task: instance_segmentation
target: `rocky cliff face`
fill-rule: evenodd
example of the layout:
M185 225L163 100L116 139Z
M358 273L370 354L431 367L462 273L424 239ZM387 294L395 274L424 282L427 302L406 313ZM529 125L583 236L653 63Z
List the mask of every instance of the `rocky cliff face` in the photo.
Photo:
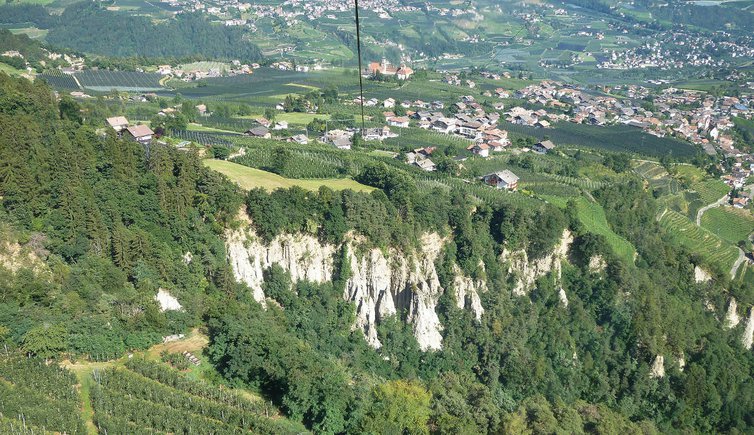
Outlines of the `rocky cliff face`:
M439 281L435 263L445 242L438 234L429 233L422 236L419 249L413 252L401 252L391 248L386 251L378 249L360 250L358 241L349 236L345 241L352 274L346 283L343 296L345 300L354 302L357 314L354 326L362 330L369 344L377 349L381 346L377 332L377 325L384 318L404 312L422 350L436 350L442 347L442 325L436 311L437 304L444 291ZM265 297L262 287L264 270L275 263L290 272L293 281L304 280L321 283L333 280L333 259L342 247L320 243L314 236L282 234L265 245L252 231L249 220L244 216L241 228L227 231L226 240L228 255L236 279L250 286L256 301L265 305ZM559 279L560 263L565 257L571 240L570 233L565 232L557 250L529 264L525 252L504 255L502 259L509 261L509 271L518 277L517 293L525 294L539 276L554 271ZM480 295L487 291L486 283L463 275L459 267L455 267L453 286L458 307L471 310L479 321L484 313Z
M573 240L572 234L567 230L565 230L559 242L551 252L532 261L528 257L527 253L523 250L513 251L504 250L499 259L503 263L508 265L508 273L514 275L516 284L512 292L516 295L523 296L534 287L536 279L548 273L553 272L556 280L556 284L560 282L561 276L561 263L567 259L567 255Z

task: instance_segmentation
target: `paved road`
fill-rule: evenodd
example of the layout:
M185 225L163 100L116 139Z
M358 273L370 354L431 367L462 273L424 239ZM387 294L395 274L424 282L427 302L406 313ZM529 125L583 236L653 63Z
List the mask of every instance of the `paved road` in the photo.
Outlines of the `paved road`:
M717 201L711 204L705 206L699 209L696 218L696 222L697 226L701 226L701 220L703 213L712 208L718 207L726 203L729 199L729 195L725 195Z
M735 279L737 273L739 268L746 258L744 252L741 248L737 248L739 252L739 256L731 269L730 275L731 273L731 279Z

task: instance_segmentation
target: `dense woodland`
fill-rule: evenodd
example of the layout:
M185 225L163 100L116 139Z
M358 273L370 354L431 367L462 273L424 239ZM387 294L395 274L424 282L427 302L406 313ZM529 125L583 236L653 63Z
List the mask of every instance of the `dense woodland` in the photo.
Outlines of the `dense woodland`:
M95 54L120 57L137 56L158 57L187 57L198 53L217 59L238 59L244 62L261 60L261 53L257 46L244 40L242 30L236 28L213 24L205 17L200 14L182 13L175 18L156 25L151 18L108 11L97 3L83 2L72 4L66 8L59 21L50 31L45 39L51 44Z
M65 97L57 101L49 87L0 74L0 190L4 252L16 241L32 252L14 271L0 267L0 339L9 347L37 359L81 358L110 359L155 343L161 336L199 326L209 330L208 356L225 382L252 389L280 408L295 423L321 433L604 433L713 432L748 433L754 430L754 354L740 346L740 329L726 330L720 323L729 293L750 304L754 296L751 285L733 285L720 275L712 284L696 284L693 279L694 257L671 244L655 220L657 203L639 180L601 188L593 195L605 210L612 229L637 247L635 266L615 257L602 237L593 234L572 214L549 205L482 203L462 193L417 188L414 178L380 163L364 166L356 179L379 189L371 193L289 190L240 192L222 176L205 169L196 154L154 144L147 148L83 126L78 103ZM248 287L234 282L226 258L222 234L244 203L260 237L267 241L284 232L306 232L337 245L349 230L363 235L368 245L412 250L421 232L434 231L451 236L436 264L444 291L438 311L443 325L443 351L422 352L401 314L381 322L378 332L383 348L373 351L353 324L356 308L341 297L350 272L341 248L332 283L292 283L289 274L278 266L267 270L264 291L271 300L266 310L254 301ZM216 422L190 420L188 408L201 405L163 398L166 388L133 386L134 373L105 372L92 392L101 427L130 427L140 415L169 432ZM569 306L561 304L553 279L542 277L528 297L512 297L509 276L497 259L503 248L525 249L533 258L550 250L566 227L576 235L569 264L564 266L562 284L568 291ZM472 275L486 280L490 290L481 295L485 313L480 322L453 301L453 268L456 264ZM37 426L78 427L82 422L43 413L3 386L0 412L24 409ZM153 298L160 287L178 296L186 311L162 313ZM656 355L665 355L667 372L663 378L650 377L650 366ZM61 385L51 387L70 390L71 378L64 373L48 375ZM607 261L606 271L591 269L588 263L597 254ZM255 424L240 411L231 423L243 428ZM145 376L164 376L133 363L129 369ZM146 407L147 399L174 405ZM184 388L180 381L172 380L172 388ZM704 309L708 300L718 311ZM69 392L65 400L79 400Z

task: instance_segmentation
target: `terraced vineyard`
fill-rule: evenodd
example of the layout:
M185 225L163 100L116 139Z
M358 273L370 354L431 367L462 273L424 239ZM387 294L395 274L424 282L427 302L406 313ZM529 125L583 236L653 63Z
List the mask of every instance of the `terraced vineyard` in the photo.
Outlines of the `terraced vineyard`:
M95 371L93 375L95 381L91 393L95 424L101 433L114 434L155 433L234 433L289 434L306 432L305 428L299 424L278 417L277 410L262 401L255 401L229 391L187 378L183 374L154 362L138 359L127 361L126 366Z
M715 234L720 238L736 245L740 240L746 240L754 230L754 217L749 210L740 210L730 207L719 207L707 210L702 217L701 223L704 228Z
M642 161L633 171L648 181L652 189L656 191L661 195L676 194L682 190L680 183L670 175L664 167L658 163L646 161Z
M698 193L701 200L705 205L713 203L717 201L724 196L730 191L730 187L721 181L713 179L698 182L693 184L691 187L692 190Z
M661 212L658 220L661 226L669 232L676 242L699 254L703 259L711 265L717 267L726 273L731 269L739 254L738 249L731 244L719 238L711 232L703 228L699 227L687 217L673 210L666 209Z

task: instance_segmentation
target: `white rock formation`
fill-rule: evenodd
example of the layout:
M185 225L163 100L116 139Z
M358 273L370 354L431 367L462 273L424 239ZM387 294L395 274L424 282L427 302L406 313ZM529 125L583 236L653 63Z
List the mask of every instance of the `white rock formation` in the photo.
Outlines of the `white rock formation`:
M711 281L712 277L711 276L708 272L698 266L695 266L694 271L694 278L696 283L700 283L707 282Z
M588 267L589 267L590 272L595 273L602 272L607 268L607 264L603 256L599 255L595 255L590 258Z
M660 378L664 377L665 373L664 362L664 356L660 355L657 355L653 363L650 373L650 377L655 378Z
M481 317L484 312L479 293L487 291L487 286L485 280L474 280L469 277L464 276L459 267L454 266L455 277L453 287L454 288L457 307L464 310L467 297L470 303L470 307L474 314L477 321L481 320Z
M440 284L434 264L445 242L436 234L425 234L421 240L421 250L406 254L390 248L385 252L373 248L360 256L352 238L346 241L352 276L346 282L343 299L355 302L357 318L354 325L363 331L369 344L376 348L381 346L377 334L376 326L381 319L402 312L406 313L420 347L424 350L440 349L442 345L441 324L436 312L437 303L444 290ZM265 305L265 297L262 287L264 270L274 264L278 264L289 272L293 281L305 280L318 283L331 281L333 277L333 260L340 247L320 243L314 236L282 234L266 245L251 232L247 218L241 228L227 231L226 242L229 259L236 279L252 288L254 299ZM459 275L457 280L464 299L470 297L471 307L477 318L481 318L483 311L479 297L480 292L486 291L486 284Z
M526 252L522 250L511 252L504 249L499 258L501 262L508 264L508 274L515 274L517 278L513 293L518 296L522 296L532 289L537 278L551 272L555 273L555 278L559 284L561 277L561 262L567 260L567 254L573 241L572 235L569 230L564 230L561 239L555 247L553 251L534 260L530 261Z
M742 339L742 343L744 347L748 350L752 349L752 345L754 342L754 307L749 309L749 314Z
M558 296L560 300L560 301L564 307L568 307L568 303L569 303L567 296L564 289L561 286L558 291Z
M333 254L337 251L334 246L320 243L315 237L308 235L291 235L285 234L277 237L268 245L263 244L261 240L252 233L247 234L249 227L229 231L226 235L226 242L228 254L235 277L238 281L243 282L252 289L254 299L261 304L265 305L265 298L262 288L264 270L275 264L280 265L289 272L293 281L306 280L317 283L326 282L332 280L333 262Z
M360 250L354 237L348 236L345 241L352 274L345 284L343 299L355 302L356 310L355 326L363 331L369 344L378 349L381 345L377 333L377 324L386 317L404 313L422 350L436 350L442 347L442 326L436 311L438 300L445 290L441 287L434 264L446 242L438 234L431 233L422 235L419 249L414 252L400 252L391 248L385 251L378 249ZM264 244L253 232L245 213L240 213L241 228L226 231L227 252L236 279L252 288L254 299L261 304L266 304L262 287L264 270L276 263L289 272L294 282L302 280L318 283L330 282L333 278L334 258L342 247L321 243L313 236L302 234L284 234L276 237L268 244ZM554 252L529 263L525 251L502 255L501 259L506 261L510 272L518 277L517 294L523 294L531 288L538 277L550 272L556 273L556 279L560 281L561 261L565 260L572 238L566 230ZM456 265L453 286L458 307L471 309L478 321L485 312L479 295L488 290L484 280L474 280L468 277Z
M739 324L740 320L739 316L737 312L737 302L735 298L731 297L726 314L724 323L727 328L731 329L735 327Z
M164 289L160 288L157 294L154 299L158 302L161 312L170 311L180 311L183 309L181 305L176 298Z

